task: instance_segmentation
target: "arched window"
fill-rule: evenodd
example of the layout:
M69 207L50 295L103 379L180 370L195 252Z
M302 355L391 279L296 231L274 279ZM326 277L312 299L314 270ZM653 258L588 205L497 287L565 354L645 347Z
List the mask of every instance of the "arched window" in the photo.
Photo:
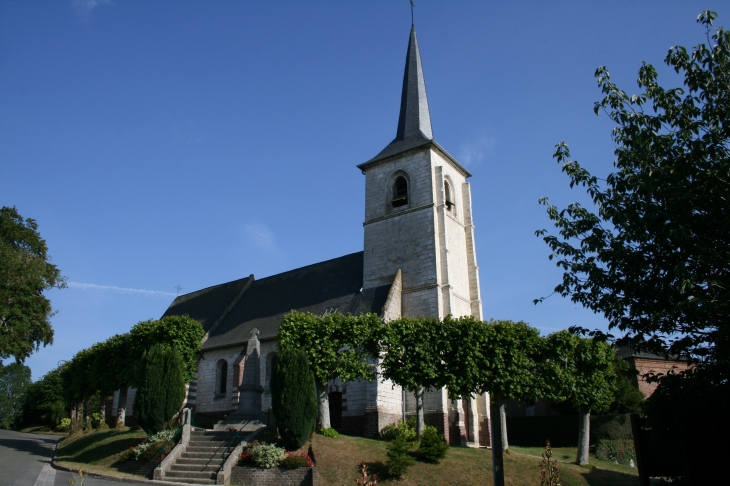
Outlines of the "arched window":
M266 378L266 385L269 390L271 385L271 380L274 375L276 366L278 362L278 356L276 352L270 352L267 357Z
M444 181L444 188L445 204L448 211L452 212L454 208L455 204L454 204L449 183L446 181Z
M408 182L404 176L399 176L395 179L392 190L392 195L391 204L393 208L401 207L408 204Z
M227 371L228 366L226 360L221 360L217 363L216 378L216 394L225 394L227 390Z

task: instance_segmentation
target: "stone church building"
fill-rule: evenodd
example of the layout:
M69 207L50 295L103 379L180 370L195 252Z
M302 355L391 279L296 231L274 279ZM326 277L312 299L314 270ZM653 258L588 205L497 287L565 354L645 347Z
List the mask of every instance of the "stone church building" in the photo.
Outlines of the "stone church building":
M188 315L201 322L206 332L198 364L197 382L189 384L187 406L195 408L197 416L219 419L238 413L266 412L271 406L270 385L271 369L277 348L276 338L283 316L293 309L321 315L333 312L356 314L370 312L378 314L386 321L402 316L473 316L482 320L482 306L475 246L469 172L434 140L423 72L415 29L411 29L406 60L396 138L374 157L357 166L365 177L364 250L257 280L253 275L176 297L164 315ZM331 419L333 427L346 434L374 436L385 426L415 412L415 398L382 378L372 382L330 382ZM424 402L427 423L436 426L452 445L489 445L489 416L488 395L468 400L449 400L445 389L427 392Z

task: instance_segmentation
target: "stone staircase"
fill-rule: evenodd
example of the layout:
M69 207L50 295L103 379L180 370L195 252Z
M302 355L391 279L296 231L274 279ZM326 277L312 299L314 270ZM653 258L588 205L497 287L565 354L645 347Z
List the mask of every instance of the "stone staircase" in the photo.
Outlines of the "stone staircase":
M217 475L224 462L223 454L229 445L228 454L241 442L243 434L238 434L234 444L230 442L236 435L236 431L220 430L205 430L199 429L191 431L189 444L165 474L167 480L195 484L215 484Z

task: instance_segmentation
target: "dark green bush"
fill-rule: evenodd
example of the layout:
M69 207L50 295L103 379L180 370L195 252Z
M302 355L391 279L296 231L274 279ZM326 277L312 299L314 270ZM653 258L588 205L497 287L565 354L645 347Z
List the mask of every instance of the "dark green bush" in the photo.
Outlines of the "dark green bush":
M152 435L162 430L173 416L179 411L185 396L185 385L183 377L183 363L176 349L165 345L155 345L148 350L142 359L143 373L142 382L137 391L133 407L134 415L139 425L148 435Z
M303 350L285 348L280 350L278 362L271 379L272 404L278 431L286 447L292 450L300 448L308 440L315 429L318 409L315 382L306 354Z
M409 467L416 463L412 456L409 454L413 446L413 442L406 439L405 434L399 434L386 445L388 461L387 466L388 472L391 476L400 477L406 473Z
M283 467L287 469L294 469L307 466L307 462L306 457L299 455L289 455L279 464Z
M388 441L393 440L399 435L404 435L407 441L412 441L416 440L416 417L409 417L405 423L401 420L396 423L388 425L381 430L380 435L381 438Z
M624 465L635 466L636 460L636 454L633 439L600 439L596 447L596 456L598 459L615 462Z
M333 428L325 428L320 430L320 432L323 436L331 438L337 438L339 437L339 433Z
M449 447L443 435L439 434L436 428L431 426L426 426L422 435L419 447L416 454L422 459L431 462L437 462L445 458Z
M598 416L591 420L593 429L591 435L594 440L608 439L611 440L631 438L633 437L630 418L629 415L607 415L603 416Z

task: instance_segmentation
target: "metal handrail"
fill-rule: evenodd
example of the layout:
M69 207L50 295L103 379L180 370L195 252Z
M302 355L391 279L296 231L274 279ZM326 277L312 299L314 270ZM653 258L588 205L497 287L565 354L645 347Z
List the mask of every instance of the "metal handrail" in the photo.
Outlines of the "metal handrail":
M253 418L243 423L237 431L233 438L229 442L225 449L221 455L221 464L225 464L226 456L231 448L231 446L239 435L240 435L244 427L265 414L269 412L262 412Z

